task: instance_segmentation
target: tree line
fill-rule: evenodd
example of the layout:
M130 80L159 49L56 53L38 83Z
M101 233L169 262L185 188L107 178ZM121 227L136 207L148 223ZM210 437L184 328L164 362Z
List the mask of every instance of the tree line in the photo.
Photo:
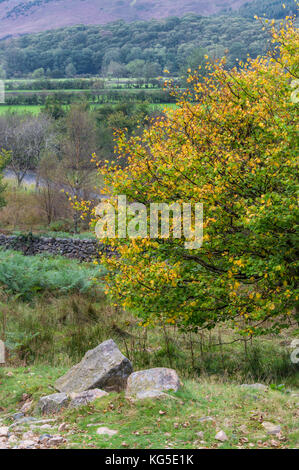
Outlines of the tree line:
M119 21L102 26L87 26L81 25L35 34L29 34L13 39L0 41L0 63L2 74L8 77L23 77L35 74L37 79L41 73L50 78L72 77L78 75L99 75L116 77L158 77L166 67L172 75L184 73L187 67L197 67L206 53L213 58L221 57L227 53L229 67L236 65L236 59L245 60L248 53L253 57L263 53L266 48L267 34L252 17L246 18L239 16L221 16L203 17L190 14L181 18L173 17L162 20L141 21L130 23Z

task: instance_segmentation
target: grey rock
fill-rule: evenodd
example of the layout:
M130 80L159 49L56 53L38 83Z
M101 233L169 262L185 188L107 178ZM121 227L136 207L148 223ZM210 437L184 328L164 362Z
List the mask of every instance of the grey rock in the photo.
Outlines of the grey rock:
M13 428L13 432L20 433L25 431L27 429L23 426L14 426ZM10 427L11 429L11 426Z
M228 438L225 432L221 430L222 431L220 431L215 435L215 439L220 441L223 442L227 441L228 439Z
M38 403L38 408L41 412L43 414L53 414L59 412L63 408L67 407L70 399L66 393L55 393L41 398Z
M126 398L136 399L153 398L165 395L165 392L170 391L177 391L180 386L180 380L175 370L166 368L155 368L136 372L131 374L128 380L126 392Z
M208 416L204 417L203 417L199 419L200 424L201 423L208 422L213 422L215 421L212 417Z
M42 430L47 429L54 429L52 428L54 427L49 424L44 424L42 425L38 428Z
M24 417L24 413L20 412L19 413L15 413L12 417L13 420L16 421L17 421L23 418Z
M11 435L8 439L9 444L11 445L15 444L18 440L17 436L13 435Z
M119 431L110 429L107 427L101 427L97 429L96 433L99 435L105 435L112 436L118 433L118 432Z
M88 426L87 427L101 426L103 423L90 423L86 425Z
M5 426L6 427L0 427L0 438L5 438L9 436L9 427Z
M99 388L108 391L119 391L125 388L128 376L132 373L132 364L119 350L114 341L111 339L102 343L94 349L87 352L80 363L71 368L67 373L56 381L55 387L58 391L67 393L78 392Z
M24 433L22 437L22 440L35 440L35 435L32 431L28 431Z
M61 445L61 444L65 442L65 440L62 436L56 435L54 435L47 440L47 444L53 446Z
M28 449L35 448L36 444L36 442L32 440L24 440L20 442L18 447L21 449Z
M39 442L43 442L47 441L54 436L51 435L49 434L44 434L39 437Z
M262 425L267 432L267 434L273 435L280 434L281 432L281 427L270 422L266 422L266 421L262 423Z
M260 383L256 383L254 384L243 384L242 383L241 388L246 389L250 389L264 391L268 390L268 387L265 385Z
M70 394L72 399L70 403L70 407L73 408L79 407L85 405L94 401L99 398L101 398L104 396L108 395L108 393L102 390L98 389L94 389L92 390L88 390L83 392Z
M33 417L25 417L18 420L10 426L10 428L14 428L21 425L21 424L25 424L32 423L37 421L37 419Z

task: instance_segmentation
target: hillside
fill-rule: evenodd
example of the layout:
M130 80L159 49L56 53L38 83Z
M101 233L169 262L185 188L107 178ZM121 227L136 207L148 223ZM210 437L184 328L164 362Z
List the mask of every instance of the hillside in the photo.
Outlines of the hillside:
M60 78L69 75L69 68L72 75L94 74L117 76L159 76L165 67L172 73L176 73L189 67L196 67L202 61L201 56L206 53L213 57L223 56L228 51L228 66L234 66L237 58L245 60L248 53L254 57L264 52L267 47L267 36L258 21L253 19L228 16L216 16L204 17L189 15L182 18L174 17L159 21L155 20L145 22L141 21L129 23L119 21L101 26L87 26L81 25L29 35L24 35L15 39L0 42L0 66L2 62L8 77L24 77L41 67L50 78ZM150 70L143 70L145 63Z
M40 31L78 24L102 24L121 19L129 22L139 20L149 20L153 18L163 18L171 16L181 16L190 12L200 15L209 15L221 12L226 9L231 9L235 10L244 4L252 2L252 0L163 0L22 0L0 0L0 38L27 33Z

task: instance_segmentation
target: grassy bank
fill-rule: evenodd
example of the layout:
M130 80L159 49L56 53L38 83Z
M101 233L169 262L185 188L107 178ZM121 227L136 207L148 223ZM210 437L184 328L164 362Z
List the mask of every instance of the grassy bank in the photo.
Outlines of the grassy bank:
M24 399L34 401L27 415L38 417L35 410L40 397L55 392L53 385L56 379L82 358L85 352L108 338L113 338L123 353L132 361L135 370L156 367L171 367L177 370L183 385L176 394L157 400L149 400L133 403L125 399L124 394L112 394L80 409L65 411L57 415L49 430L50 434L59 433L68 440L63 446L70 448L254 448L258 447L289 448L298 446L298 398L294 393L299 387L298 367L291 363L289 346L295 331L273 336L257 338L251 342L235 336L226 324L211 332L199 334L179 332L175 327L143 329L138 319L108 302L102 288L103 270L99 266L84 264L58 257L26 257L18 253L0 251L0 332L6 343L8 355L5 369L0 367L0 422L4 425L12 423L11 415L21 409ZM280 436L269 436L262 425L263 420L281 426ZM45 430L36 425L32 429L28 423L13 431L19 439L29 427L37 435L45 434ZM263 382L269 386L267 391L240 388L241 383ZM118 432L111 437L97 434L96 429L102 425ZM222 443L214 438L220 429L226 433L228 440ZM62 422L64 430L57 430Z
M181 449L206 448L295 448L299 441L298 416L298 398L290 393L269 390L264 392L243 390L239 385L218 382L214 380L201 379L196 381L185 380L181 389L175 394L159 400L146 400L134 403L125 399L123 394L112 394L98 400L92 404L75 410L65 411L58 415L49 432L56 433L60 424L65 422L65 428L61 433L67 440L66 448L121 448L140 449L177 448ZM33 366L29 368L0 369L0 379L2 383L0 390L0 400L3 411L0 415L5 416L5 423L10 424L9 414L17 410L23 402L23 394L26 393L33 401L32 410L40 397L53 392L52 383L65 371L63 367ZM280 437L268 435L262 425L263 420L281 426ZM103 425L118 432L112 437L97 434L97 429ZM228 440L222 443L215 439L215 434L221 430L226 433ZM34 430L35 434L44 434L44 430L35 425ZM30 427L25 425L22 432Z
M0 327L4 332L9 350L9 360L11 365L32 364L70 365L81 359L85 352L108 338L113 338L138 369L162 366L175 368L185 379L216 376L236 383L244 381L260 381L277 386L282 383L292 386L299 386L298 367L290 361L290 344L296 331L283 333L247 341L233 334L228 325L223 324L213 331L199 334L188 332L182 333L172 326L165 327L145 328L141 327L137 318L108 302L103 292L103 269L98 266L58 257L39 256L31 257L9 251L0 251Z

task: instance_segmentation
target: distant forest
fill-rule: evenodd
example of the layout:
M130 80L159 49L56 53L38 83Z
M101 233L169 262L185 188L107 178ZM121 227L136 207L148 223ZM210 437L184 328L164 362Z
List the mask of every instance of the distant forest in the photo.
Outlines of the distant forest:
M296 14L297 11L296 0L255 0L255 1L247 3L240 8L238 12L241 16L248 17L253 17L254 15L261 16L266 15L267 17L277 19Z
M229 68L236 64L236 59L243 60L249 55L254 57L265 52L267 48L268 34L262 30L260 23L253 18L254 14L262 16L264 12L269 17L281 18L296 11L294 0L284 1L285 7L283 9L282 0L259 1L244 5L235 15L203 17L190 14L181 18L173 17L164 20L140 21L126 24L123 20L101 26L88 26L80 25L36 34L24 35L17 38L0 41L0 73L8 78L29 77L33 74L38 78L45 76L51 78L97 75L117 77L155 77L161 74L166 67L172 75L180 75L189 67L197 67L203 60L205 53L214 59L227 54Z

